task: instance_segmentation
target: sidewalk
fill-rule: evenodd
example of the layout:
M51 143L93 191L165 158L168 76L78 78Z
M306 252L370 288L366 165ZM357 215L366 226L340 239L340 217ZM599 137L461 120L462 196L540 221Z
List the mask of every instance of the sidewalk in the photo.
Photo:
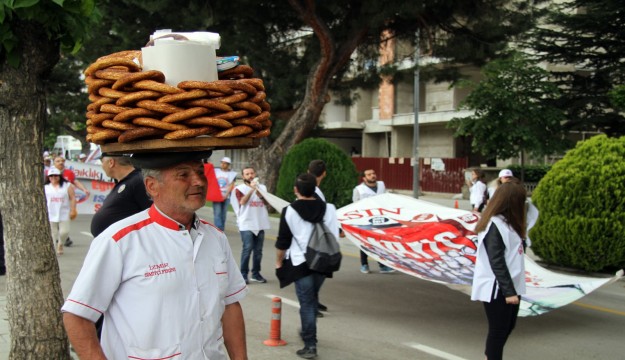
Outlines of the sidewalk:
M66 249L59 262L61 277L61 284L64 295L68 294L81 268L92 237L80 231L88 228L91 220L91 215L80 215L72 224L70 235L75 245ZM10 342L10 335L8 317L6 310L7 295L6 291L6 276L0 276L0 360L5 360L9 358ZM451 194L422 195L418 199L450 207L454 207L456 201ZM344 255L355 257L359 256L359 249L349 240L342 237L339 241ZM279 224L279 217L270 216L271 230L267 231L266 238L275 241ZM227 221L228 237L237 236L234 214L229 214ZM198 211L201 218L213 220L212 207L206 206ZM458 209L470 210L469 200L458 199ZM408 193L402 193L408 196L413 195Z

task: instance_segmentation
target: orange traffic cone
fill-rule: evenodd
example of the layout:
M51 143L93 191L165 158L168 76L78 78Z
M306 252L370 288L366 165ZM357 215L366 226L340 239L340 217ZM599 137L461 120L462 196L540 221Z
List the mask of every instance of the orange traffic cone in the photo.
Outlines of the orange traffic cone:
M270 338L264 341L263 343L268 346L282 346L288 344L283 340L281 338L281 298L275 296L272 300L272 314L270 326Z
M455 200L454 207L456 209L460 208L459 207L458 200Z

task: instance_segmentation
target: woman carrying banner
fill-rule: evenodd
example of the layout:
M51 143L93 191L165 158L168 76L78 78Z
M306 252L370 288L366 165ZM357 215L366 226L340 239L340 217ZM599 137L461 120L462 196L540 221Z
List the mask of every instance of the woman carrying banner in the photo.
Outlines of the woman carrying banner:
M502 359L503 349L509 335L515 326L521 295L525 294L524 258L526 233L525 218L525 212L526 190L522 184L514 182L509 182L501 185L497 190L476 226L475 231L478 235L478 247L473 282L471 300L483 302L489 326L485 352L487 360L495 360Z
M70 219L74 219L77 215L76 202L74 187L71 183L63 178L60 171L56 168L51 168L48 172L45 184L45 193L47 201L47 206L53 241L58 255L63 254L63 244L69 235L70 225Z

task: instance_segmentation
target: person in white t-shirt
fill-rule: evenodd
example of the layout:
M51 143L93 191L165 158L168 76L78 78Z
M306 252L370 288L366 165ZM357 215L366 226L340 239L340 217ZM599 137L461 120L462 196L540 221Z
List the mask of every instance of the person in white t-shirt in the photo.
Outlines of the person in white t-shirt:
M385 193L386 191L385 185L383 181L377 181L377 176L374 169L365 169L361 174L363 182L354 188L352 197L353 203L363 199ZM360 253L361 266L360 271L365 274L370 273L367 254L361 250ZM381 274L387 274L395 272L395 270L381 263L378 263Z
M150 208L114 223L93 240L81 270L62 308L64 324L69 338L79 358L95 360L112 359L178 359L247 360L244 318L240 302L249 290L238 270L225 234L197 215L196 211L205 205L207 186L202 159L211 156L209 151L133 154L132 164L142 169L145 188L154 202ZM101 341L96 336L95 322L102 314L104 318Z
M74 186L68 181L63 178L60 171L56 168L52 167L48 171L44 189L47 202L48 214L54 245L58 254L62 256L64 243L69 236L70 226L70 220L72 220L77 216L76 201Z
M228 208L230 204L230 195L234 187L237 173L230 169L232 160L228 157L223 157L220 164L220 168L215 168L215 174L223 200L224 201L213 201L214 222L217 227L223 231L225 230L226 219Z
M471 180L467 180L466 182L469 187L470 195L470 202L473 212L481 212L486 204L485 202L487 190L486 185L483 181L484 177L483 171L479 169L473 169L471 173Z
M265 233L270 227L268 212L264 199L258 190L266 191L266 187L258 182L254 168L249 166L242 169L242 175L244 183L236 186L233 192L234 197L232 203L236 202L235 209L235 213L237 217L237 223L243 244L240 266L242 274L246 282L251 281L261 283L265 283L268 281L260 274ZM248 281L249 266L249 260L253 253L252 261L251 278Z

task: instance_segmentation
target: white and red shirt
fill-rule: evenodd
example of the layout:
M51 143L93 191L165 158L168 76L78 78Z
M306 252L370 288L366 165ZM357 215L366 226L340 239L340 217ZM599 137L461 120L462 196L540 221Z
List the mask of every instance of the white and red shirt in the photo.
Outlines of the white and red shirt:
M220 168L215 168L215 174L220 191L225 201L228 194L228 190L230 186L234 181L236 179L237 173L233 171L224 171Z
M251 195L248 201L245 205L238 205L240 200L251 191L254 191L251 187L245 184L240 184L233 190L233 198L231 202L235 211L237 218L237 224L240 231L251 231L256 232L262 230L270 229L270 225L268 211L263 200L256 191ZM258 184L257 187L266 193L266 189L265 185Z
M377 181L376 184L377 188L375 192L371 187L367 186L364 182L360 184L354 188L353 193L352 199L354 203L355 202L367 198L381 194L385 193L386 191L385 185L383 181Z
M70 200L68 191L71 185L69 182L64 182L62 186L54 187L51 183L44 186L47 203L49 221L53 222L70 221Z
M221 321L225 306L243 300L248 289L234 260L226 236L219 230L203 220L196 220L191 231L153 207L113 224L93 240L80 273L62 309L95 322L103 313L104 319L101 344L108 359L200 359L225 360L223 332Z

